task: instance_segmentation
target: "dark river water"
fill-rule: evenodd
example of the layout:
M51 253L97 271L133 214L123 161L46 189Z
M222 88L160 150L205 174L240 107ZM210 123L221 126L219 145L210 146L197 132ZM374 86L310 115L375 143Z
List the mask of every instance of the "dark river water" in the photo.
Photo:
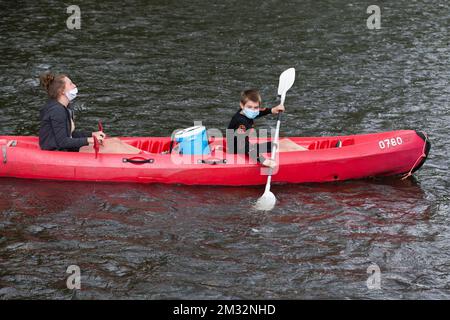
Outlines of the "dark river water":
M265 105L274 105L279 73L289 67L296 67L298 79L288 94L281 132L283 136L342 135L404 129L426 130L432 143L430 156L423 168L407 181L396 178L304 185L277 185L272 188L279 201L274 211L262 213L251 209L264 187L237 188L34 181L0 178L0 299L164 299L173 298L206 299L262 298L273 299L348 298L379 299L450 299L449 133L450 69L450 5L448 1L335 1L327 0L291 1L252 0L242 1L131 1L116 2L76 1L81 10L81 30L67 29L66 1L0 1L0 135L37 135L39 110L47 96L39 87L38 75L47 69L67 73L80 89L75 104L78 128L94 130L101 119L108 134L115 136L169 136L174 129L192 126L194 121L201 121L209 128L225 128L238 106L240 90L252 87L260 88ZM377 4L381 7L381 30L368 30L366 23L368 5ZM66 287L69 265L80 266L82 290L74 292ZM370 266L378 266L380 283L368 278ZM257 121L260 128L275 126L273 116Z

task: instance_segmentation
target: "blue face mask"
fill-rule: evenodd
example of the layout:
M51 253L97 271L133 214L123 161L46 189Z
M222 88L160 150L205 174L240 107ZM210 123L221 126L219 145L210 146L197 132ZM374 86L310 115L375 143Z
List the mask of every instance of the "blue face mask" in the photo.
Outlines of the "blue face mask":
M244 115L248 118L251 119L255 119L259 114L259 109L255 110L247 108L244 108L243 111Z

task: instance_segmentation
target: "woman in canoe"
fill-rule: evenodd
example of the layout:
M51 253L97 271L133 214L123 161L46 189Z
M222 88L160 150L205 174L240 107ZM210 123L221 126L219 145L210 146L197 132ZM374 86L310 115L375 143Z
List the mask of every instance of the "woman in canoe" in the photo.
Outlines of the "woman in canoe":
M100 131L90 133L85 131L75 130L74 113L70 106L71 101L77 96L78 90L76 86L66 74L55 74L48 72L40 75L40 80L41 86L48 92L49 99L40 112L40 121L39 142L41 149L46 150L85 152L89 153L94 152L93 145L95 136L100 144L100 153L113 153L136 154L141 153L141 150L124 143L119 138L110 138L106 139L104 132Z
M272 108L261 108L261 96L257 90L253 89L241 92L240 108L233 116L228 126L227 133L227 146L234 146L229 152L238 153L245 153L258 162L265 166L273 167L276 164L270 159L265 159L260 153L270 153L272 149L272 143L268 142L253 144L249 143L249 136L256 136L254 132L254 119L270 114L276 114L285 110L284 105L279 105ZM308 150L289 139L279 139L279 152L305 151Z

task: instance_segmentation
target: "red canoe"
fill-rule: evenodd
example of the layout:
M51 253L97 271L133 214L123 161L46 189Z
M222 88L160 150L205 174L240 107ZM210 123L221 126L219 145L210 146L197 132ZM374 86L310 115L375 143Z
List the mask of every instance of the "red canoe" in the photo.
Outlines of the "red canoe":
M203 156L168 154L170 143L170 137L124 137L119 139L145 151L138 155L114 154L98 154L97 159L94 154L40 150L37 137L29 136L0 136L0 177L61 180L184 184L191 185L232 185L236 186L265 184L267 178L265 169L242 155L227 154L222 147L222 139L211 142L211 153ZM289 137L295 142L309 149L305 151L280 153L278 160L279 165L272 178L272 182L285 183L327 182L378 176L387 176L405 174L411 174L422 166L428 156L430 144L425 133L411 130L400 130L388 132L346 136L324 137Z

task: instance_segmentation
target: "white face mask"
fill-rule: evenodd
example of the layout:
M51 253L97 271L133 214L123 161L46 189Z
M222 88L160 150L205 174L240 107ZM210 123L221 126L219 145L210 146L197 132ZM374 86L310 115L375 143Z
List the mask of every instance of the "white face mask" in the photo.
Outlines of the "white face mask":
M72 89L67 92L65 92L65 95L69 101L71 101L76 98L78 91L78 90L76 87Z
M248 118L251 119L255 119L259 114L259 109L255 110L245 107L243 110L244 115Z

